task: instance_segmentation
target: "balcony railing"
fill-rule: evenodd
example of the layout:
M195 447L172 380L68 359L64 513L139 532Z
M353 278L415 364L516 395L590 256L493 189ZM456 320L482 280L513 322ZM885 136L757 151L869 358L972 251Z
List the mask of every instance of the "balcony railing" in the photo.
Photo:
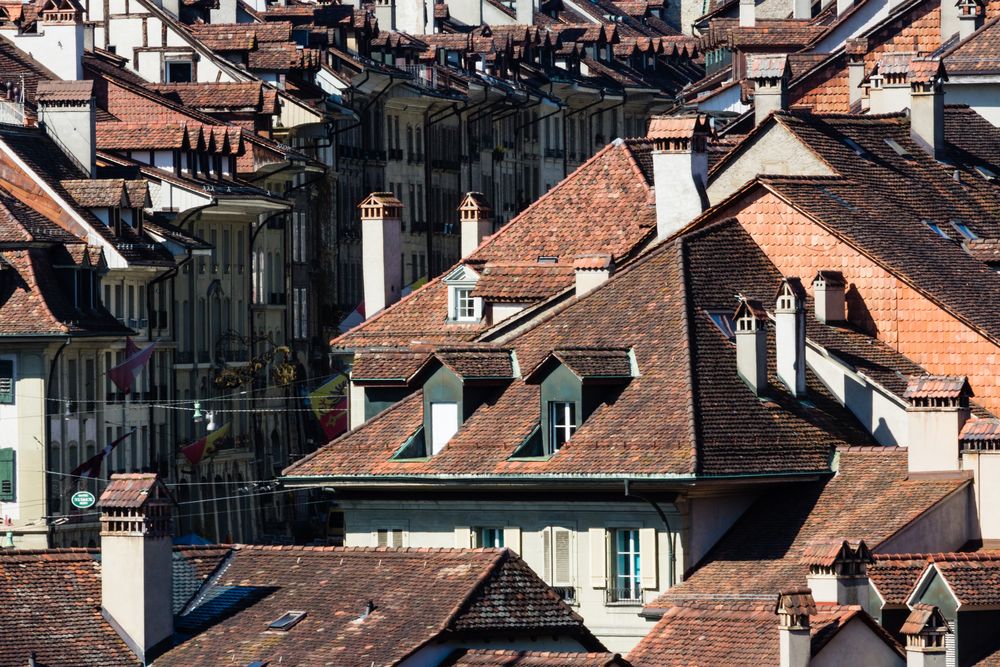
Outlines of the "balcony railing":
M644 591L637 586L636 587L614 588L607 588L605 592L605 604L611 606L643 606L644 602Z
M553 589L562 600L569 604L577 604L577 591L575 587L553 587Z

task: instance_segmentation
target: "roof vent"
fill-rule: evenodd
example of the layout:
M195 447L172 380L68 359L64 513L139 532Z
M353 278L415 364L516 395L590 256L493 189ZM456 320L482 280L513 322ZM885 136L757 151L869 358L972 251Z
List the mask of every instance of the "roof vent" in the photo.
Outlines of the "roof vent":
M287 631L306 617L307 613L304 611L289 611L269 624L268 630Z
M356 623L360 623L367 619L375 610L377 608L372 600L368 600L362 613L358 618L353 621Z

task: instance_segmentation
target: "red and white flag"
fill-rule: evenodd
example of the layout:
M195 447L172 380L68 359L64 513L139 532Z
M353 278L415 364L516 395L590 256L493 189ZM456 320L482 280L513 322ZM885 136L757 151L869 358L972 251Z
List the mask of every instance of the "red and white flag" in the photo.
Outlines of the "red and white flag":
M102 450L73 470L71 471L70 475L82 478L99 478L103 462L112 452L114 448L128 438L135 434L136 429L134 428L124 435L105 446Z
M124 361L107 372L108 376L121 391L126 393L130 392L133 384L140 371L148 362L157 344L156 340L144 349L139 349L130 338L126 339L125 357Z

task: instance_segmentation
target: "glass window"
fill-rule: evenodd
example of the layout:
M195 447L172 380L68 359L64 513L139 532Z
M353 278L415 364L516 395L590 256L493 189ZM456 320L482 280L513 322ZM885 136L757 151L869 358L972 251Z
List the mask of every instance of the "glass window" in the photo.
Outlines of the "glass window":
M575 411L576 406L574 402L566 402L554 401L549 403L550 433L550 443L552 452L558 451L565 443L569 441L576 428Z
M187 61L171 61L166 63L165 78L167 83L186 83L193 81L192 67L192 63Z
M641 600L639 529L631 528L614 529L612 568L612 602L625 602Z
M475 299L471 296L472 287L456 287L454 293L455 319L461 321L471 321L476 319L475 314Z
M494 527L480 527L475 530L476 542L476 546L482 548L504 548L504 534L502 528Z

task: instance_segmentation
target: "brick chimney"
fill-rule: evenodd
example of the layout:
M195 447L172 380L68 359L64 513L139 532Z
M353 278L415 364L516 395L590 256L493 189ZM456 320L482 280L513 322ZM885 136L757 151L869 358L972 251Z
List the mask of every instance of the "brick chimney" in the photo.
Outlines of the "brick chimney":
M754 82L754 92L755 124L759 125L773 112L786 109L786 100L787 84L790 77L790 73L786 54L778 54L752 55L747 55L747 78Z
M113 474L97 505L101 511L101 544L102 614L144 665L151 662L161 648L169 645L173 632L172 587L172 510L174 501L158 476L151 473Z
M468 192L459 207L461 230L461 257L468 257L493 231L493 223L492 210L482 193L474 192Z
M963 428L970 415L969 400L973 393L965 376L945 376L923 375L910 378L903 397L910 402L907 410L908 458L909 472L950 471L960 469L959 450L959 439Z
M711 130L706 116L655 116L651 119L647 136L652 141L654 149L652 153L658 239L662 240L672 235L696 218L708 205L706 190L708 166L707 155L707 140Z
M739 27L755 27L755 0L740 0L739 5Z
M93 93L93 81L40 81L37 86L36 99L38 106L38 123L66 155L91 177L95 175L96 144L95 103Z
M740 297L740 303L733 316L735 332L737 371L739 376L758 397L767 393L768 387L767 352L767 327L768 317L760 301Z
M850 104L853 105L862 99L862 85L865 78L865 64L864 57L868 49L867 38L853 38L847 40L845 44L845 50L848 60L848 76L849 98Z
M809 588L800 588L779 592L775 610L779 623L779 645L780 667L808 667L811 657L810 615L816 615L816 606Z
M812 592L815 602L831 603L841 605L859 605L867 611L869 606L869 582L866 567L874 562L873 555L862 540L855 549L846 540L841 542L818 543L806 545L801 562L808 566L807 584Z
M948 79L941 59L923 58L915 58L911 61L908 75L911 96L910 107L910 131L912 139L936 159L942 159L944 148L944 96L943 83Z
M845 281L841 272L837 271L819 271L812 281L814 296L815 318L822 323L846 322Z
M983 13L981 6L977 0L958 0L957 4L958 16L957 22L958 26L959 39L964 40L975 32L980 26ZM947 1L943 0L942 4Z
M914 606L900 629L900 633L905 638L906 658L906 667L946 667L946 652L945 637L950 631L947 623L937 606L919 603Z
M402 240L401 217L403 204L390 192L377 192L369 195L359 206L361 210L364 302L366 318L370 318L387 307L399 300L402 286Z
M804 397L806 393L805 322L804 306L806 293L798 277L788 277L781 281L776 297L775 320L776 361L778 378L787 386L790 393L796 397Z
M578 254L574 260L575 281L576 291L575 295L578 299L608 281L614 270L614 262L612 256L606 253Z

